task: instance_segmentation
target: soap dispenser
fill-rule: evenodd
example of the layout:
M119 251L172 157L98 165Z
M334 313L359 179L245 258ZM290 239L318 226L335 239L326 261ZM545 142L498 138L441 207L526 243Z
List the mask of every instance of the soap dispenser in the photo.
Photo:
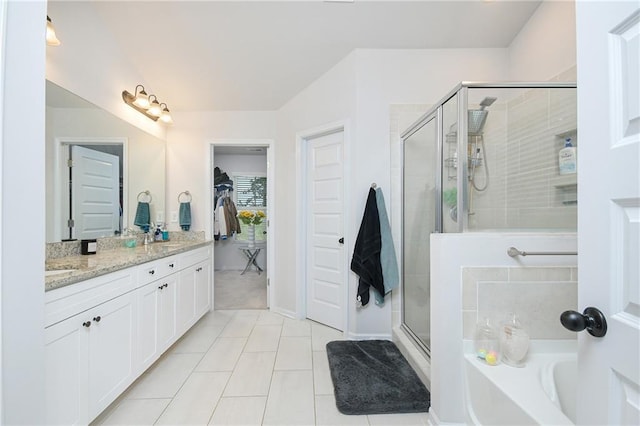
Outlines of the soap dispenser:
M560 175L573 174L577 173L577 157L576 148L572 146L571 138L566 138L564 147L559 152L558 160L559 162L559 171Z
M161 226L162 225L158 224L155 231L154 236L154 240L157 241L162 241L163 239L163 235L162 231Z

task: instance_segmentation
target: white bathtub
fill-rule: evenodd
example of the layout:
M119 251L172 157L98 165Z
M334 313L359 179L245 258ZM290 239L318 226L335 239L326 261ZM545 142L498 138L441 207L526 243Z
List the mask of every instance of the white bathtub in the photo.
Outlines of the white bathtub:
M558 353L535 353L528 356L526 366L522 368L515 368L502 364L495 366L489 366L471 354L465 355L466 400L468 423L478 425L574 425L575 415L575 379L577 374L575 353L567 352Z

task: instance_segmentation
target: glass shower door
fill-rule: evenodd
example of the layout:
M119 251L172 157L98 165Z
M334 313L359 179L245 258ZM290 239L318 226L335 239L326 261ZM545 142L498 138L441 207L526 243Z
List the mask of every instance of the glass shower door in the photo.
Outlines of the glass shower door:
M438 167L440 160L438 155L437 124L436 113L425 119L422 126L404 138L403 149L403 285L402 300L403 326L424 350L429 353L430 339L430 234L439 230L437 224L440 220L437 213L437 205L436 201L440 194L439 188Z

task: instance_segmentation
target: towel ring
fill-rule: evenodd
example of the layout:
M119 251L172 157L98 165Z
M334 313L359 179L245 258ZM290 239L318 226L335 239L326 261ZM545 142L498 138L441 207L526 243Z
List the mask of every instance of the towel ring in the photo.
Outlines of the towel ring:
M192 197L189 191L187 191L189 190L181 192L178 196L178 201L179 203L186 202L191 202L192 198ZM188 200L184 201L181 200L181 196L183 196L184 195L188 197Z
M141 197L142 196L146 195L148 197L148 201L144 201L150 203L151 203L152 199L152 197L149 190L147 190L140 192L137 196L137 200L138 202L142 202Z

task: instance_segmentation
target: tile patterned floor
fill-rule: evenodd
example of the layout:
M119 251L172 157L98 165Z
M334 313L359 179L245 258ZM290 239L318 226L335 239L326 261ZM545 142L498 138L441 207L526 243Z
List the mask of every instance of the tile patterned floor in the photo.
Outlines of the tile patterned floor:
M292 320L265 310L212 311L200 321L92 424L97 425L361 425L427 425L427 413L413 414L346 416L337 412L325 349L326 342L343 338L340 332L313 322Z

